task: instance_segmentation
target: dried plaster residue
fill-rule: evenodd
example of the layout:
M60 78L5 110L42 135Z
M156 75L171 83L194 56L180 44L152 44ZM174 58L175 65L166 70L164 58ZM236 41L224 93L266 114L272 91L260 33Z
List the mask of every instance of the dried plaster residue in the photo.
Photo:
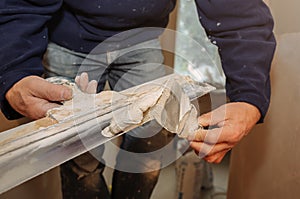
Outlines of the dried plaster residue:
M198 128L197 117L197 112L194 106L190 103L189 99L182 90L181 86L177 83L175 79L169 79L159 85L142 85L132 93L127 94L128 100L130 104L114 113L111 122L111 124L102 131L103 135L110 137L124 131L127 131L148 121L154 119L163 127L170 132L178 134L181 137L186 137Z
M73 85L73 90L74 96L72 100L65 102L63 106L49 110L47 114L48 116L60 122L79 116L91 110L100 109L102 114L105 113L112 113L112 118L109 126L102 130L102 134L107 137L111 137L119 133L128 131L151 120L155 120L163 127L170 132L178 134L181 137L186 137L198 128L197 119L197 112L195 108L190 102L189 98L183 91L180 85L182 80L174 78L170 78L158 83L153 83L143 84L127 91L120 92L110 91L104 91L98 94L87 94L80 91L77 87Z

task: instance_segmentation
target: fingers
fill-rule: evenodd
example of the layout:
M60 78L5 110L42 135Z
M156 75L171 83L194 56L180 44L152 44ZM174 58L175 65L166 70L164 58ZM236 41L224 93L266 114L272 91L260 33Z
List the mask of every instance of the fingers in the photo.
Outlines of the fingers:
M75 81L76 83L83 92L85 92L86 89L88 85L89 80L88 75L87 73L83 73L79 76L76 76Z
M98 84L96 80L89 81L89 78L87 73L85 72L80 75L81 76L76 76L75 81L77 85L78 85L82 92L83 92L87 93L92 94L96 93L97 89L97 86Z
M39 119L45 116L48 110L52 109L53 108L59 107L59 105L55 103L52 103L46 100L38 98L33 98L27 103L33 104L29 106L32 108L25 110L22 114L30 118L35 119Z
M222 151L213 155L207 156L203 158L205 160L210 163L220 163L226 154L229 150L226 150Z
M208 130L204 129L199 129L187 138L191 141L191 147L197 152L201 154L205 154L205 159L210 162L220 162L226 153L228 151L236 145L243 137L247 135L256 123L260 117L260 113L258 109L254 106L245 102L235 102L226 104L211 112L203 115L198 118L200 124L204 126L214 126L217 128L212 128Z
M198 154L199 157L204 159L208 162L213 163L220 163L227 152L231 150L232 146L227 144L228 143L222 143L214 145L210 145L205 143L195 142L191 142L190 146L194 149L196 154Z
M204 142L212 144L214 144L218 142L227 142L229 138L230 140L231 135L230 135L232 131L226 127L221 127L223 128L215 128L210 130L200 129L199 129L195 132L193 134L189 135L188 140L200 142Z
M61 101L66 100L72 98L72 91L70 88L60 85L56 85L49 82L37 76L29 76L22 79L18 82L10 89L8 91L5 96L12 108L23 115L30 118L34 119L38 119L44 117L46 112L51 108L58 106L59 105L50 101Z
M198 119L198 123L203 126L221 125L222 125L223 121L227 120L226 119L226 106L224 105L211 112L201 115Z
M79 87L80 83L80 76L76 76L75 78L75 82Z
M213 155L225 150L229 151L232 147L232 145L227 143L220 143L213 145L202 142L191 142L190 144L191 148L192 148L198 153L200 157L203 157Z
M209 124L210 125L214 125L220 128L214 128L207 130L203 129L199 129L188 137L189 140L198 141L204 141L208 143L225 142L230 142L232 143L237 142L248 133L257 121L257 114L254 110L253 113L249 111L249 105L245 103L230 103L220 107L217 109L198 118L200 124L205 125Z
M96 80L93 80L89 82L87 88L86 89L86 93L93 94L95 94L97 90L97 86L98 84Z
M50 109L58 106L58 104L51 102L59 102L71 99L73 94L72 93L72 89L62 85L53 84L47 81L40 77L36 76L29 76L22 79L18 82L7 92L5 97L13 108L18 112L27 117L34 119L38 119L44 117L46 112ZM84 73L78 78L75 79L84 92L91 93L96 93L97 86L97 82L94 80L89 82L87 73Z
M28 85L33 96L44 99L46 99L49 101L63 101L68 100L72 98L72 89L62 85L57 85L49 82L41 78L36 78L36 79L28 83L29 84L35 84L33 85Z
M203 126L205 127L211 125L212 125L211 122L211 112L209 112L209 113L201 115L202 116L198 117L198 123Z

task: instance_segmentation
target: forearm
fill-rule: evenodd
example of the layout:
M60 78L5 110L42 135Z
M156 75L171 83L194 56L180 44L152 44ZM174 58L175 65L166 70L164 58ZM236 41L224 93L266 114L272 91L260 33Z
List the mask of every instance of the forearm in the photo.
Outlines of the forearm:
M223 68L226 76L226 88L227 94L232 102L246 102L256 106L259 110L262 116L260 121L262 121L268 109L270 96L270 81L269 77L270 67L276 43L273 34L273 22L271 14L265 4L260 0L245 1L241 0L197 0L199 17L202 24L212 42L218 46Z
M11 110L6 101L5 96L6 92L17 82L24 77L31 75L41 75L43 72L42 61L42 57L47 47L48 39L46 23L50 19L52 14L60 8L61 4L61 0L22 0L10 0L2 3L0 5L0 53L0 101L1 108L5 114L9 117Z

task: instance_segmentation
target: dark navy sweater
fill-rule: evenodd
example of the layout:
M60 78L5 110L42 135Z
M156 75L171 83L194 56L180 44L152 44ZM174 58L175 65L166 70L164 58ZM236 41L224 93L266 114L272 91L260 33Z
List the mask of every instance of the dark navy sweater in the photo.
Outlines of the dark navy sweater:
M128 30L143 27L165 27L168 22L168 16L175 6L176 0L43 0L0 0L0 101L2 112L11 120L18 116L9 105L5 98L6 92L19 80L30 75L42 75L43 71L42 62L42 56L46 49L49 40L74 51L87 53L102 41L118 33ZM275 40L273 34L273 20L268 8L261 0L195 0L198 8L199 19L209 37L218 45L224 71L226 75L226 92L232 102L242 101L255 105L260 111L263 119L268 109L270 98L270 86L269 71L275 47ZM157 38L159 33L150 35Z

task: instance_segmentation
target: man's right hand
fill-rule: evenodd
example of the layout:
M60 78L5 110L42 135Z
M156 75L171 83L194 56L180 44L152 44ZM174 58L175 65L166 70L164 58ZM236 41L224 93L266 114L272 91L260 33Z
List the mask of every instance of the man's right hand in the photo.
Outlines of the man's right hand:
M71 99L72 97L72 89L62 85L53 84L40 77L36 76L29 76L22 79L18 82L7 92L5 96L11 106L18 112L23 115L32 119L38 119L44 117L47 111L52 108L59 106L59 104L54 102L59 102Z

